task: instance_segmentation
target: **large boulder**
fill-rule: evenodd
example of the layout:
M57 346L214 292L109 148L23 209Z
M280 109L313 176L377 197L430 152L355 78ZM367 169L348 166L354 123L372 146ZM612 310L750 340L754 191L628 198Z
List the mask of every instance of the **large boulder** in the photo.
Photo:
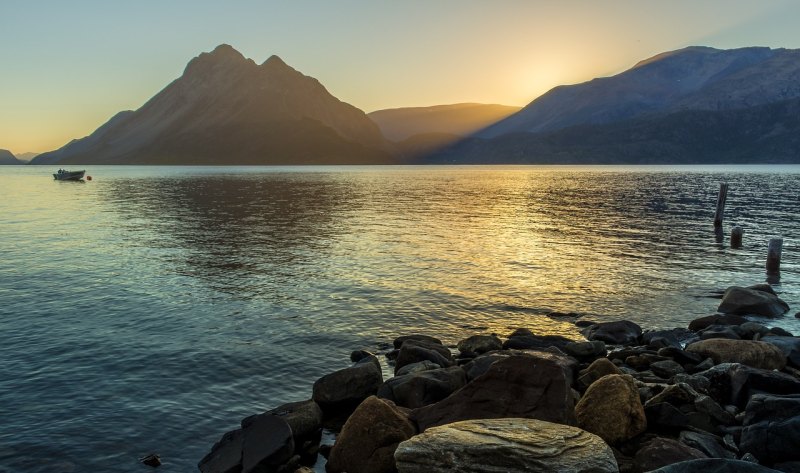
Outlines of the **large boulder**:
M497 472L513 473L532 472L584 472L588 473L619 472L612 451L599 437L577 428L533 419L504 418L500 419L463 421L432 428L400 444L394 454L399 473L474 473Z
M748 288L735 286L731 286L725 292L721 303L718 308L718 312L731 314L750 315L750 314L771 317L777 317L782 315L789 310L789 306L772 292L769 292L758 286Z
M311 400L288 403L260 414L243 419L241 423L242 428L246 429L261 416L270 415L277 416L283 419L291 427L295 448L295 453L300 455L305 459L313 460L316 456L316 452L320 440L323 421L323 412L317 403Z
M452 354L448 348L440 344L422 340L412 339L407 339L402 343L395 361L395 372L407 365L423 361L430 361L442 367L447 367L455 364Z
M634 457L634 464L637 470L641 472L647 472L672 464L685 461L698 459L707 458L703 453L676 440L668 438L656 437L645 444L636 453Z
M378 397L388 399L401 406L409 408L417 408L437 402L445 398L466 384L466 375L462 367L454 366L453 367L417 372L402 376L397 376L386 381L377 392Z
M592 325L586 328L582 331L583 335L590 341L598 340L608 344L621 345L629 345L637 342L642 333L641 327L633 322L624 320L622 321L605 322Z
M457 347L462 357L474 357L490 351L501 350L502 348L502 341L497 337L493 335L474 335L458 342Z
M211 451L200 460L198 467L201 473L241 473L242 449L244 434L240 428L226 433L218 442L216 442L212 447Z
M712 325L731 325L738 326L747 322L749 320L742 316L733 314L713 314L715 315L706 316L695 319L690 322L688 327L690 331L697 332L702 330Z
M383 382L382 372L378 366L374 363L368 361L359 363L351 367L336 371L320 378L314 383L312 398L322 408L325 413L334 415L351 412L356 406L369 396L375 394Z
M780 473L779 471L762 466L758 464L740 460L713 458L684 461L672 464L651 471L648 473Z
M198 468L203 473L245 473L269 471L275 471L292 458L294 451L294 443L291 427L283 418L273 415L260 415L246 418L241 429L237 429L227 433L213 446L211 450L198 464Z
M740 449L744 452L751 453L762 462L770 465L783 462L800 461L800 394L778 396L774 395L754 394L746 406L740 445Z
M412 411L411 416L422 432L431 427L463 420L513 417L532 418L566 424L574 424L574 399L571 387L572 381L571 361L566 357L545 353L537 353L518 356L511 356L493 363L484 374L475 379L442 401Z
M578 427L599 436L610 445L615 445L630 439L645 431L647 427L647 421L637 388L632 377L628 375L618 375L612 374L603 377L591 384L574 409Z
M739 363L756 368L771 370L775 369L779 370L784 368L786 364L786 357L782 351L774 345L765 342L746 340L712 339L696 342L686 347L687 352L694 353L704 357L711 357L716 364L723 363Z
M412 437L416 432L412 422L390 402L371 396L359 405L344 425L331 450L326 467L328 473L391 473L395 471L394 453L399 443Z
M401 348L404 343L409 340L419 341L441 345L443 344L440 339L428 335L420 334L412 334L398 337L394 339L393 344L394 348L397 349Z
M292 430L287 422L279 416L268 415L255 418L247 427L243 429L244 435L242 446L242 473L258 473L275 471L282 465L289 461L293 455L294 447Z

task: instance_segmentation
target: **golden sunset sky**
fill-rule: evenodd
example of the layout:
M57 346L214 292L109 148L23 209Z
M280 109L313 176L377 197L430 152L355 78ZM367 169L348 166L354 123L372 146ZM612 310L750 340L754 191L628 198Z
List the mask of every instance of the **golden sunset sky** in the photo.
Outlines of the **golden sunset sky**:
M800 2L793 0L681 0L659 1L636 0L554 1L532 0L414 0L392 1L319 0L273 1L142 0L137 2L0 0L0 147L16 153L48 151L90 133L118 111L137 108L182 73L188 60L225 42L259 63L274 53L298 70L319 80L333 95L368 112L386 108L474 102L523 106L553 87L615 74L654 54L693 45L727 48L754 46L800 48Z

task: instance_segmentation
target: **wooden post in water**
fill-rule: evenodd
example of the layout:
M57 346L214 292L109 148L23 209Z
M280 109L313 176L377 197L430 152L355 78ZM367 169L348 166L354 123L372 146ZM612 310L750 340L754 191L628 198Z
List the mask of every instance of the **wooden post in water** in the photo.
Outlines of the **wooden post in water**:
M714 227L722 227L723 214L726 201L727 197L728 185L727 183L720 183L720 188L718 197L716 210L714 220Z
M730 242L732 248L739 248L742 246L743 232L742 228L738 226L734 226L731 231L731 235Z
M780 271L780 264L782 249L783 239L779 238L769 239L768 252L766 266L767 272L772 273L776 273Z

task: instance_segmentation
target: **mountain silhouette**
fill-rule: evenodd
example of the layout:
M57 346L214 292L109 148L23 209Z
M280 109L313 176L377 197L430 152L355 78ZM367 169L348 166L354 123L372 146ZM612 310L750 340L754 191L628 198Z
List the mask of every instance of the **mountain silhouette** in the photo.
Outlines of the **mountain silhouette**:
M74 140L58 150L41 154L32 160L32 164L356 164L392 163L393 157L391 145L383 138L377 126L360 110L335 98L316 80L293 69L277 56L272 56L259 66L228 45L222 44L209 53L203 53L189 62L182 76L171 83L137 110L120 112L90 135L82 139Z
M690 47L652 57L615 76L596 79L581 84L557 87L532 102L517 113L465 139L422 157L417 161L425 163L546 163L550 164L689 163L800 163L800 50L774 49L756 47L728 50L700 47Z
M9 151L4 149L0 149L0 165L14 165L25 164L20 161Z

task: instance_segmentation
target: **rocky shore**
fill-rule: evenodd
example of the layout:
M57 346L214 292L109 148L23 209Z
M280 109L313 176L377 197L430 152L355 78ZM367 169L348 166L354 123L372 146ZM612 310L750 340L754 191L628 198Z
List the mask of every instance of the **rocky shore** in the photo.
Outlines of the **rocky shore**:
M320 454L327 458L327 473L545 472L800 472L800 338L776 326L789 309L767 284L730 288L725 291L717 314L695 319L685 328L646 331L631 321L594 321L572 314L551 314L572 317L585 339L575 340L520 328L505 336L472 335L450 348L431 335L405 335L394 340L392 349L379 355L360 350L351 353L352 366L325 375L313 384L312 397L243 419L240 428L224 434L198 465L202 473L309 472ZM320 445L323 427L338 432L334 445ZM385 356L395 375L384 381L379 356ZM751 316L774 318L766 324L753 321Z

